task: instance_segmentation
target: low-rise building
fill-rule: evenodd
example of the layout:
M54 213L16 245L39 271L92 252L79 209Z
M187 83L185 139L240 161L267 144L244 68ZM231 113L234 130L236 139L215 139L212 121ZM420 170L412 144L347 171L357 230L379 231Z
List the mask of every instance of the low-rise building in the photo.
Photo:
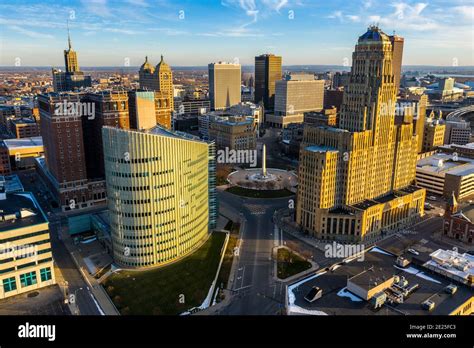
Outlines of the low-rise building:
M23 138L27 138L36 137L40 136L40 129L39 125L34 118L20 118L18 119L14 118L9 123L10 133L18 139Z
M1 251L0 257L0 299L2 299L55 284L54 266L50 240L49 225L47 218L32 193L5 193L5 186L0 186L0 247Z
M43 155L44 153L43 140L41 136L36 137L16 139L7 139L3 140L8 150L8 155L10 159L13 169L22 169L31 168L35 166L35 158Z
M428 192L450 197L453 192L458 200L464 200L468 199L474 195L474 160L465 157L461 157L455 154L429 152L419 155L416 168L416 186L425 188Z
M460 206L457 201L454 192L451 197L447 202L444 218L443 233L448 237L470 244L474 244L474 205ZM474 257L471 256L473 262L471 266L471 285L474 281ZM464 270L464 268L457 268L460 270Z

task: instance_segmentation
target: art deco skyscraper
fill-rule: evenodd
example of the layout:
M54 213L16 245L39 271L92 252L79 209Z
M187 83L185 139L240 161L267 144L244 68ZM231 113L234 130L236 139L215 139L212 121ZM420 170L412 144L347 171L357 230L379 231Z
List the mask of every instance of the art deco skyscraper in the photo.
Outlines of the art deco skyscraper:
M54 92L62 92L73 91L84 88L92 86L91 76L86 76L79 68L78 60L76 51L72 49L70 34L68 28L68 49L64 50L65 66L66 71L62 71L54 68L52 70Z
M370 28L359 39L353 54L353 62L349 83L344 93L340 117L340 128L306 126L300 152L299 183L296 220L303 230L320 238L336 239L355 242L376 237L383 231L391 230L411 221L424 213L425 190L412 186L415 176L418 136L413 134L413 124L407 121L395 126L396 85L393 70L393 50L390 38L376 26Z
M64 50L65 66L66 72L76 72L80 71L79 68L76 52L72 49L70 34L68 28L68 50Z
M273 110L274 106L275 85L276 81L281 80L282 76L282 57L271 54L266 54L255 57L255 103L259 103L263 101L265 109L269 110Z

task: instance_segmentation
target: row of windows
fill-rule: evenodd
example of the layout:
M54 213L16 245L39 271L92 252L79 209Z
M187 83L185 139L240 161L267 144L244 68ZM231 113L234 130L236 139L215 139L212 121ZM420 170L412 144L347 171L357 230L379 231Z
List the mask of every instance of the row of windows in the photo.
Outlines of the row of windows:
M123 158L118 159L108 156L105 158L110 162L116 162L124 164L131 163L136 164L141 163L147 163L159 161L161 160L161 157L157 156L157 157L144 158L132 159L121 159Z
M37 283L37 275L36 271L33 271L19 275L21 287L25 287L33 285ZM11 277L3 280L3 289L5 293L16 290L17 286L15 277ZM40 269L40 278L42 282L48 281L52 279L51 267Z

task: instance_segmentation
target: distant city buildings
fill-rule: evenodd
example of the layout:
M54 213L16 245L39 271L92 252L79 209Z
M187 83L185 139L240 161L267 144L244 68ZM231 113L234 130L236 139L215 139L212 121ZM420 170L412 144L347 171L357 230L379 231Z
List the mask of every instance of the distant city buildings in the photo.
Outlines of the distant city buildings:
M299 74L295 73L286 75L284 79L276 82L275 95L275 105L273 114L266 114L265 118L265 122L271 126L279 128L283 128L292 123L302 123L304 120L304 112L319 111L323 110L324 90L324 80L315 80L314 74Z
M164 265L182 258L195 250L207 239L210 228L214 228L217 216L217 205L215 193L215 146L185 134L172 132L158 126L146 132L132 131L109 127L102 128L107 184L108 200L114 259L121 267L136 268Z
M397 93L392 63L392 44L390 38L377 27L372 26L359 39L354 52L350 82L344 91L344 99L339 117L339 128L306 126L301 148L298 172L299 180L296 214L296 221L303 231L321 239L334 239L350 242L358 242L377 237L383 232L398 228L424 214L425 189L414 187L417 149L417 136L413 134L413 124L395 125L395 105Z
M255 57L255 104L262 102L266 110L273 110L275 103L275 87L276 81L282 80L282 57L271 54L266 54Z
M46 217L32 193L6 193L5 181L0 179L0 243L2 251L0 255L0 299L2 299L52 285L56 283L48 222Z
M241 65L223 62L219 62L217 63L212 63L208 65L209 83L209 94L211 110L220 110L228 108L241 102Z

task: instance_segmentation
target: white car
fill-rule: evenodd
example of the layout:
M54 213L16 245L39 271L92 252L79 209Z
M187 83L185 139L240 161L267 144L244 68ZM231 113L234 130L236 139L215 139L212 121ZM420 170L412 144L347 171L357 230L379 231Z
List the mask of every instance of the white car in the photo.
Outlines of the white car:
M408 249L407 251L415 255L419 255L419 252L413 249Z

